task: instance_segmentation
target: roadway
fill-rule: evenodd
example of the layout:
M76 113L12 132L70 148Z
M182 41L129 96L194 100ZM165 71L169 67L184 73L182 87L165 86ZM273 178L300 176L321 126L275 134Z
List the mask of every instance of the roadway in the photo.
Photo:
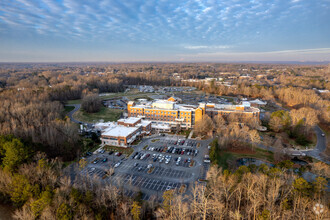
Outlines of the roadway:
M80 109L81 105L82 104L68 104L64 106L72 106L75 108L66 115L70 118L71 121L75 123L87 125L89 128L89 126L93 126L93 124L84 122L77 120L73 117L74 113L78 111Z
M300 154L302 155L303 153L311 157L321 161L327 164L330 164L329 160L326 158L320 156L320 155L326 148L326 136L322 136L324 133L320 127L315 125L314 130L317 136L317 143L315 147L316 148L305 150L285 149L282 151L286 154L290 154L289 155L295 154L299 155ZM275 148L270 146L266 146L262 144L258 144L258 147L267 150L274 152L275 152L276 149Z
M317 136L317 143L314 149L307 150L303 150L300 152L302 152L309 156L321 161L325 163L330 164L329 160L320 156L320 154L324 152L326 148L326 135L324 136L321 135L324 134L324 133L320 127L315 125L314 130Z

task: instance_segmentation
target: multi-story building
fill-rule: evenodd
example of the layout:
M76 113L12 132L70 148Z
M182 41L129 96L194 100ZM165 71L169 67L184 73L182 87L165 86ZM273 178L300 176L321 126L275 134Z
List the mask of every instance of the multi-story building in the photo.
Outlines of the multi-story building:
M135 102L130 101L127 106L128 112L128 117L141 117L146 119L152 121L155 128L158 127L155 125L160 124L167 125L171 127L175 127L175 126L179 125L184 128L191 128L194 119L193 116L195 107L194 106L179 104L173 101L165 100L155 100L157 101L136 104Z
M225 118L232 114L234 114L240 117L249 118L253 118L259 121L259 109L252 107L249 102L243 102L239 105L224 104L206 103L200 103L199 106L179 104L175 102L173 96L167 100L156 100L152 102L136 103L132 101L128 102L127 108L129 117L138 117L146 119L152 121L152 127L155 128L164 126L168 126L166 131L170 128L177 128L178 126L185 129L192 128L196 121L202 120L203 116L206 115L210 116L212 118L219 114L224 116Z
M150 133L151 129L151 122L146 120L142 120L141 118L132 117L118 120L117 123L113 122L95 124L95 129L96 129L101 131L101 144L103 145L127 147L139 137Z

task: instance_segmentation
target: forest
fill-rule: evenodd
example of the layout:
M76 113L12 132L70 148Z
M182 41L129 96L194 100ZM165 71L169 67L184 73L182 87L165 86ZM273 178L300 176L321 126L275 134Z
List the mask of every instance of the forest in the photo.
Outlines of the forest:
M95 104L89 101L96 98L94 94L123 92L127 85L181 86L185 85L194 86L208 94L239 96L263 99L280 106L287 111L278 111L266 116L263 121L268 128L275 132L286 132L303 142L303 137L299 134L311 132L314 125L319 124L328 128L330 124L330 93L321 90L330 90L330 66L257 64L182 63L120 64L66 63L68 64L0 64L0 202L15 207L14 218L21 219L198 219L327 219L329 208L327 204L319 216L312 210L316 203L328 204L329 198L325 187L328 182L321 176L314 182L308 182L292 171L292 163L279 161L273 168L255 166L223 169L214 165L208 172L207 184L196 183L191 194L183 196L179 192L169 191L163 194L163 203L142 201L141 197L127 198L114 186L99 186L87 183L72 185L62 172L66 163L75 160L81 156L85 140L78 133L78 126L70 121L65 114L64 105L68 100L83 99L87 109L92 112L99 108L99 102ZM208 137L217 134L225 138L219 139L216 148L224 149L238 145L238 139L248 142L257 142L256 124L252 122L245 122L247 126L243 127L231 122L244 122L238 118L223 118L219 117L212 120L207 118L195 127L197 135ZM186 79L203 79L207 77L221 78L231 83L230 87L223 84L182 81ZM312 168L321 173L329 173L329 167L319 164ZM251 78L239 78L248 74Z

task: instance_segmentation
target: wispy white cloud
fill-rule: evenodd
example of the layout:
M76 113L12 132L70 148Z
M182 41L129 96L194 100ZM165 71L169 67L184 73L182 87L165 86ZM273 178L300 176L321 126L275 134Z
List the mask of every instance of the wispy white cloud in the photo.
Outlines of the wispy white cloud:
M217 61L330 61L330 48L315 48L313 49L287 50L274 51L256 52L210 52L206 53L184 54L178 54L177 56L186 59L184 60L206 61L204 60Z
M196 46L190 45L186 46L183 47L186 49L192 50L207 49L227 49L232 47L228 45L216 45L212 46L200 45Z
M166 0L156 1L134 0L102 0L98 1L64 0L59 1L51 0L0 0L0 38L4 39L19 35L23 32L37 40L41 38L57 38L56 42L71 41L87 43L92 47L97 44L102 44L105 48L109 45L142 45L149 49L164 48L174 48L173 45L179 45L178 49L193 52L199 51L208 52L215 52L234 48L239 49L242 42L248 42L249 47L245 46L241 51L252 51L256 48L270 50L277 48L296 48L322 46L326 47L330 46L329 39L324 36L329 36L330 32L328 21L330 17L328 0L311 1L307 0L273 0L265 1L249 0L225 0L221 1L209 0Z

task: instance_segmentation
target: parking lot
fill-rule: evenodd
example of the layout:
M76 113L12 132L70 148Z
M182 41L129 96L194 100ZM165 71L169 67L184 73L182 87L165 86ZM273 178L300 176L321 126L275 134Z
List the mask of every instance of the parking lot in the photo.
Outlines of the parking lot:
M181 136L165 135L167 136L157 136L143 139L138 145L133 147L135 151L130 155L117 155L119 153L102 151L96 152L86 158L87 162L86 166L79 171L79 175L99 180L106 184L110 183L122 188L126 196L131 196L141 190L143 194L143 199L147 200L151 198L156 198L161 199L162 193L167 190L177 190L183 187L187 189L200 179L205 179L208 168L208 164L203 162L205 154L208 154L208 145L211 140L200 141L188 139L188 140Z

